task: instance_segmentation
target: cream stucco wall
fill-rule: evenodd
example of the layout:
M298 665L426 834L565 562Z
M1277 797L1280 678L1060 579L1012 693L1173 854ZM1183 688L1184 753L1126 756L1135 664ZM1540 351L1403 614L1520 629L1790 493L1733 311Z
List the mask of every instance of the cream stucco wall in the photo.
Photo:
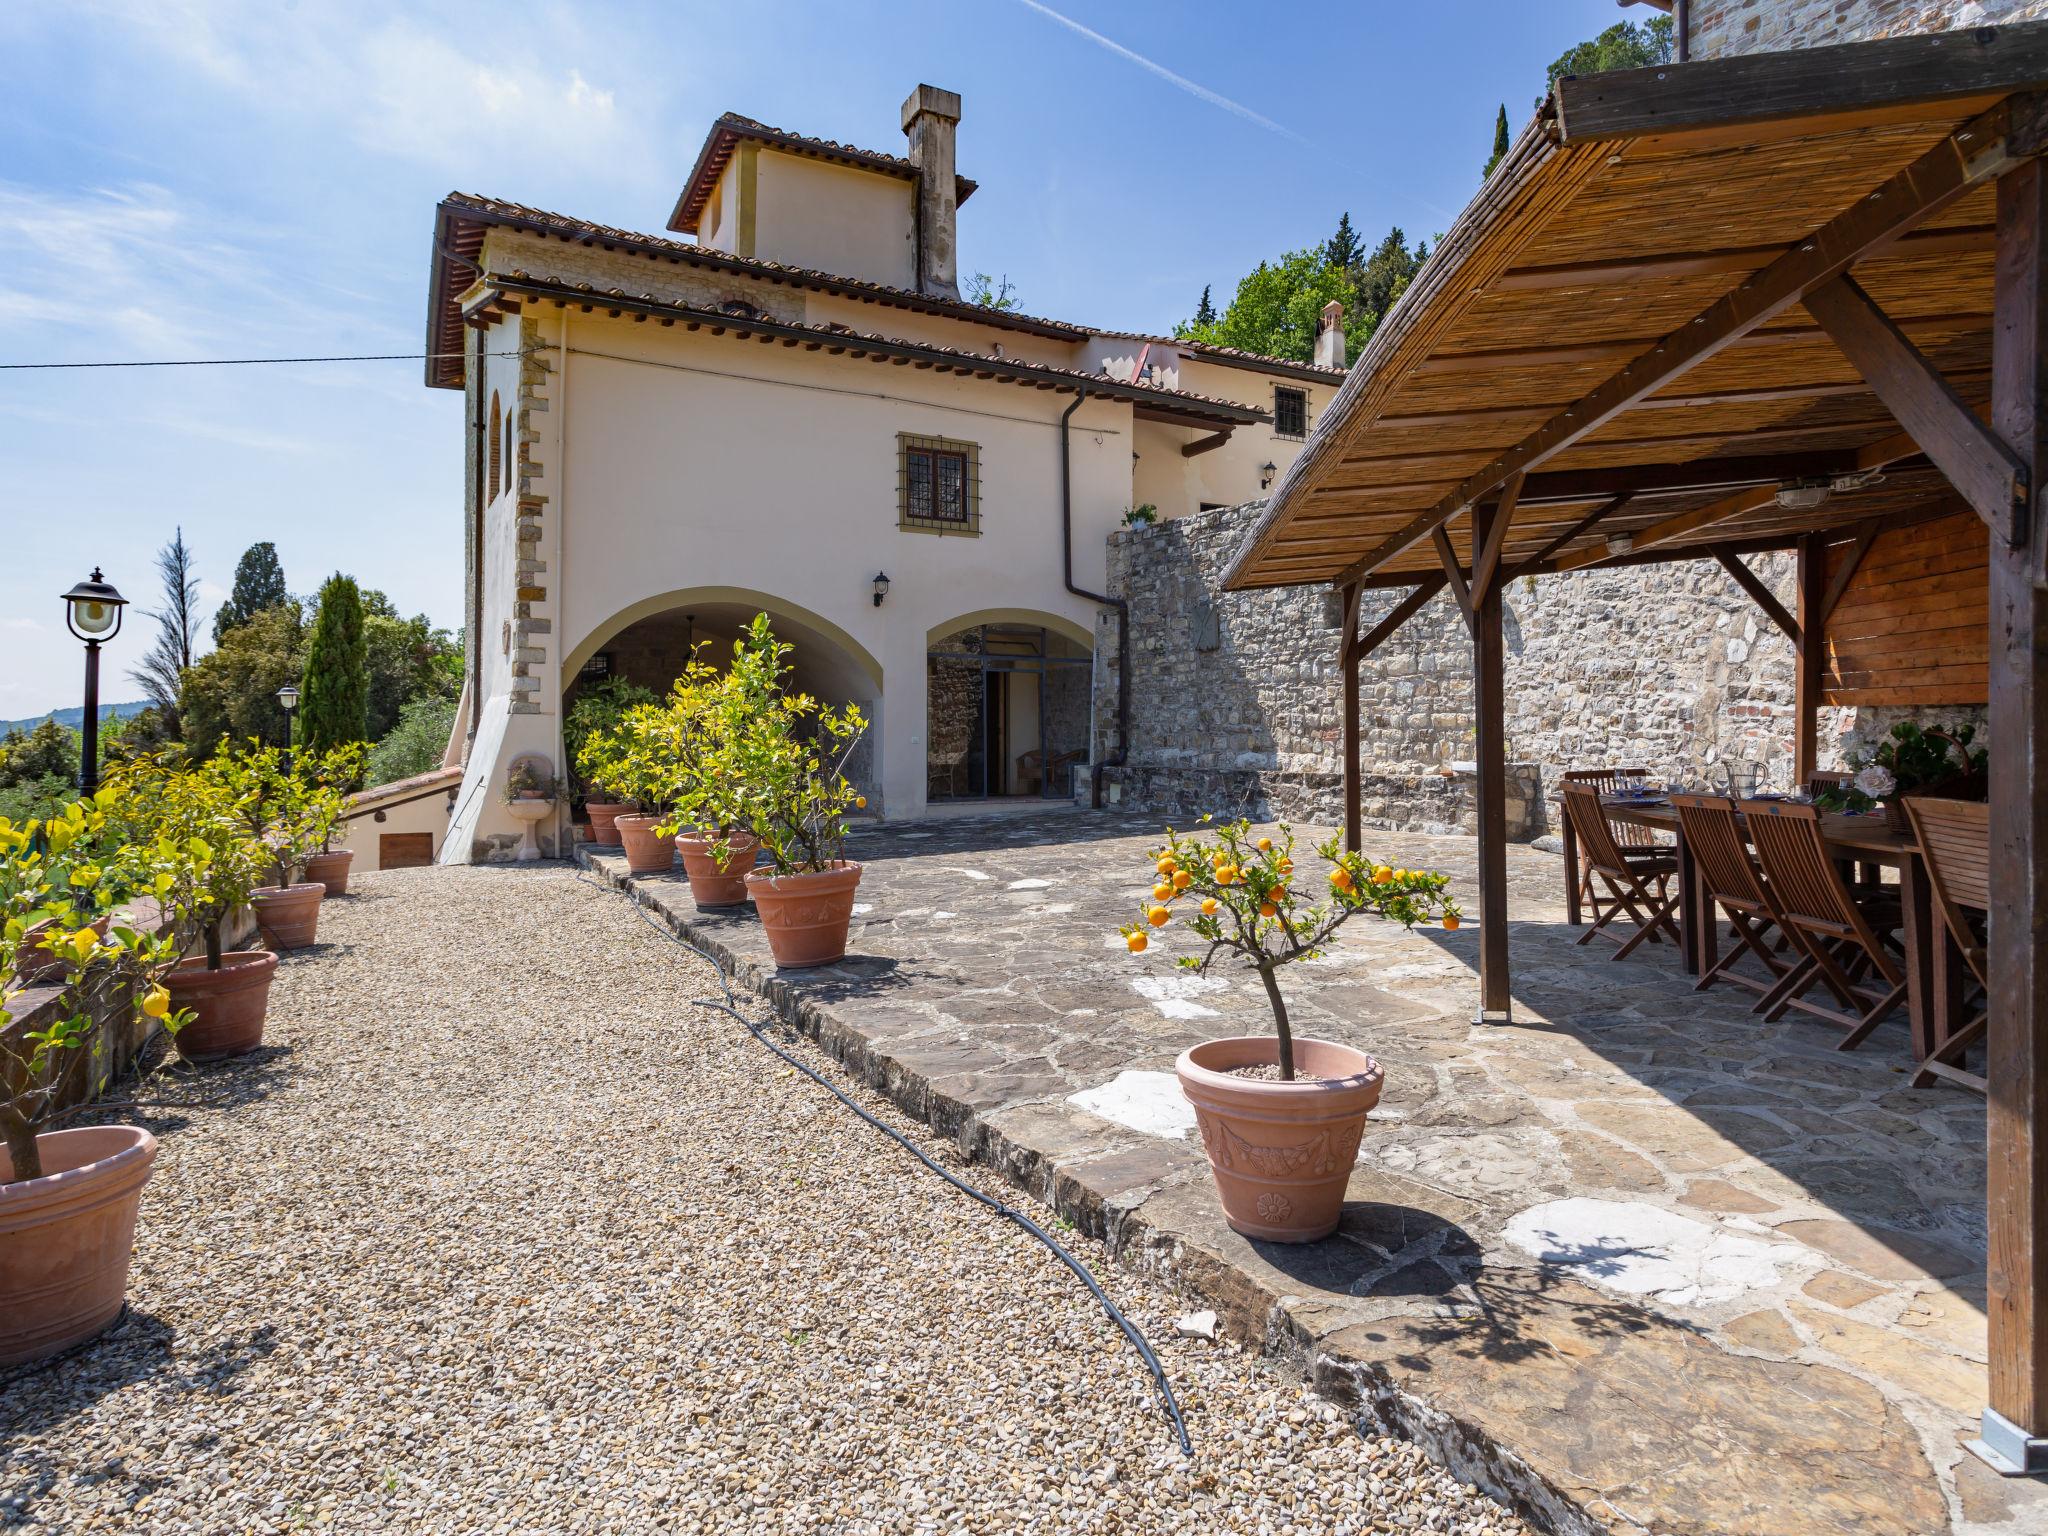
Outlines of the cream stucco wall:
M910 288L915 287L915 185L902 178L763 149L758 152L754 190L754 256L784 264Z
M926 643L984 612L1040 616L1067 634L1092 634L1099 607L1063 588L1058 419L1073 397L687 332L549 308L537 321L552 364L545 411L531 416L529 452L550 498L543 521L546 601L529 607L554 619L536 715L511 712L517 681L499 638L517 593L514 497L486 509L484 719L449 849L515 830L497 802L504 765L516 751L545 750L559 762L560 686L582 660L634 619L683 606L757 603L843 652L838 676L880 676L873 698L881 808L893 818L919 814L925 802ZM1105 541L1128 503L1132 421L1128 405L1090 400L1074 416L1075 581L1099 591L1105 578ZM898 529L896 433L947 436L979 445L981 536L940 536ZM893 582L885 605L873 605L870 580L881 569Z

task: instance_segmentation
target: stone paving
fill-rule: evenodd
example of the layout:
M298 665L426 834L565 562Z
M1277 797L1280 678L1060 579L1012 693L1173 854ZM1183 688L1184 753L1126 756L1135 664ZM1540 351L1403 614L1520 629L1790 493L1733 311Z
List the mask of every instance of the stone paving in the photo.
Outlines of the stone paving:
M1979 1533L2048 1530L2048 1487L2001 1481L1961 1452L1984 1400L1984 1105L1961 1091L1909 1091L1902 1021L1845 1055L1817 1023L1760 1024L1732 988L1695 993L1666 947L1617 964L1563 923L1560 861L1531 847L1510 848L1514 1024L1473 1026L1477 923L1451 934L1353 922L1334 953L1287 976L1296 1029L1369 1048L1389 1074L1336 1237L1302 1248L1247 1242L1222 1224L1190 1117L1169 1077L1176 1054L1201 1038L1270 1029L1263 996L1249 973L1192 977L1171 965L1188 938L1170 926L1144 957L1129 957L1114 930L1144 898L1157 822L1114 812L863 827L849 846L866 867L848 961L818 973L774 973L752 911L698 912L679 873L634 880L635 890L862 1075L1146 1269L1214 1304L1237 1334L1294 1357L1364 1424L1413 1436L1453 1468L1557 1531ZM1374 832L1367 853L1390 862L1447 869L1469 911L1477 905L1470 841ZM623 861L585 849L595 869L623 881Z

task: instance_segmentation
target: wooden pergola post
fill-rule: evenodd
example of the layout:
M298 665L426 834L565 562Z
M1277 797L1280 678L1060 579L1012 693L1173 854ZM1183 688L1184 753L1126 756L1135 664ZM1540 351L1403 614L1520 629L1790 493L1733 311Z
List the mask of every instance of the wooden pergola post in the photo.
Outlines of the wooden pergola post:
M1361 586L1352 582L1342 591L1343 631L1340 653L1342 676L1342 782L1344 847L1347 852L1358 853L1362 842L1362 812L1360 700L1360 651L1357 624Z
M1992 425L2027 474L2032 494L2009 530L1993 527L1989 543L1991 816L1988 1073L1988 1255L1989 1401L1976 1451L2007 1473L2048 1471L2048 772L2048 691L2043 688L2044 660L2048 660L2048 595L2042 588L2048 533L2041 488L2048 477L2048 171L2032 157L1998 179Z
M1818 714L1823 698L1825 663L1826 577L1824 544L1820 535L1810 533L1802 538L1797 548L1795 662L1794 789L1808 784L1818 765Z
M1480 557L1470 595L1474 658L1474 695L1478 856L1480 889L1480 1001L1476 1023L1508 1023L1511 1015L1508 951L1506 865L1507 832L1503 614L1497 558L1491 571ZM1511 497L1500 503L1481 503L1472 510L1472 545L1475 551L1499 550L1498 530L1514 509Z

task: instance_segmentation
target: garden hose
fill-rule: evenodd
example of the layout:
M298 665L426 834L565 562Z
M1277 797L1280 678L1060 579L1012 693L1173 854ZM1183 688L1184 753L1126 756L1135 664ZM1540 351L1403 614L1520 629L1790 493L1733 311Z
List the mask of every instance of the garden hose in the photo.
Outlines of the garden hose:
M735 1019L761 1044L823 1088L867 1124L895 1140L930 1171L983 1206L1015 1223L1051 1251L1084 1285L1139 1354L1157 1386L1162 1406L1184 1455L1194 1454L1186 1423L1163 1367L1141 1331L1106 1293L1090 1271L1048 1231L1023 1212L969 1184L934 1160L923 1148L876 1116L811 1066L788 1051L739 1009L724 966L718 958L670 927L657 921L629 891L620 890L578 873L575 879L626 900L653 930L709 962L719 980L724 999L693 999L693 1005L723 1012Z

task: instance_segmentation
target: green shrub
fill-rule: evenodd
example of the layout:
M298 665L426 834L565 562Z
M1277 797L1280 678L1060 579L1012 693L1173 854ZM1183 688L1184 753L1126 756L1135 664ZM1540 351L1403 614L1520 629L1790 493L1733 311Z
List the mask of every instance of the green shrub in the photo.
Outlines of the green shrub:
M457 702L454 698L422 697L401 706L396 726L370 749L367 782L371 787L425 773L440 767L456 718Z

